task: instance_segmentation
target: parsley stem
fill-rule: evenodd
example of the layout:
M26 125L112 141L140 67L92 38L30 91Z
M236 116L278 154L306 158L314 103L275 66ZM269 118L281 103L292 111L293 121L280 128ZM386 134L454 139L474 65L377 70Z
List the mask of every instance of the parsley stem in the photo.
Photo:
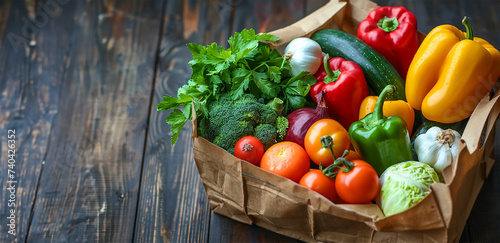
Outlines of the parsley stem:
M266 63L262 62L264 63L262 63L253 69L251 70L253 71L257 70L259 68L264 65L266 65Z

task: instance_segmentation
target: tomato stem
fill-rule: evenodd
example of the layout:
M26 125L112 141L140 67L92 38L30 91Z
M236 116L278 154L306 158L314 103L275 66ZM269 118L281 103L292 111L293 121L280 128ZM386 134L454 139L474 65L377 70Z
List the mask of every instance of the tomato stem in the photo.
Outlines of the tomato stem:
M336 159L333 149L333 146L334 142L332 137L329 135L325 135L320 138L321 139L321 143L323 148L329 148L332 155L334 162Z
M354 168L354 164L346 159L345 160L345 156L347 156L349 152L349 150L345 150L342 156L337 159L335 159L335 162L324 169L322 169L320 161L320 168L326 177L333 178L339 173L335 170L341 169L345 174L346 173L350 171ZM333 148L332 150L332 155L333 153ZM329 135L324 136L325 137ZM341 166L344 165L344 167Z
M245 143L242 149L243 151L247 152L248 151L252 151L253 150L253 146L252 145L247 143L246 145Z
M345 159L345 156L347 156L349 152L349 150L345 150L343 154L340 158L336 158L334 153L333 146L334 142L332 136L328 135L325 135L320 138L322 147L325 148L329 148L330 151L332 155L334 161L335 162L324 169L323 169L320 161L320 170L322 170L323 174L328 177L331 178L335 177L338 173L336 170L340 169L345 173L349 172L354 167L353 163ZM344 164L344 167L340 166Z

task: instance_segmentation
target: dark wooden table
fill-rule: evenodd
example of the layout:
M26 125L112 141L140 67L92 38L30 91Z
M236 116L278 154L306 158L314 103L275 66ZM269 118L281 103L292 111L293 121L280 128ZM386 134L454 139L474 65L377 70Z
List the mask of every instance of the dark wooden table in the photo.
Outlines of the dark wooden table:
M325 1L286 0L274 1L217 0L209 1L146 0L142 1L102 0L1 0L0 5L0 216L0 242L76 242L80 241L119 242L235 242L290 241L294 240L258 227L243 224L211 212L192 155L191 125L184 126L176 146L171 146L169 128L165 121L168 112L157 112L155 106L165 94L175 95L178 88L186 82L191 72L187 62L192 58L185 43L209 44L215 42L226 45L227 37L244 28L253 28L260 32L269 31L291 24L321 6ZM415 1L376 0L379 5L404 5L417 16L420 31L427 33L436 25L448 23L458 26L464 14L471 17L475 33L500 48L500 0L435 0ZM471 213L461 239L465 242L485 242L500 241L500 167L497 163L486 181ZM9 160L9 140L14 140L16 155ZM15 228L12 234L8 233L10 221Z

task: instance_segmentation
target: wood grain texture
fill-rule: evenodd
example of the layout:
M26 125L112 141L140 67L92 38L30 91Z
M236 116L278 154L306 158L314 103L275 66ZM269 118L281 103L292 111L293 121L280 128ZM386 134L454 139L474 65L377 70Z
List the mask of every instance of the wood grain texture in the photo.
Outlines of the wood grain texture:
M171 147L171 140L170 126L165 123L168 112L159 112L152 106L142 180L141 194L136 223L135 242L206 242L209 234L210 212L208 201L193 159L192 144L192 127L189 121L183 128L175 145ZM217 1L168 1L165 10L165 16L163 25L161 46L156 74L156 83L153 101L154 106L160 102L165 94L176 96L178 88L186 83L192 73L188 63L193 57L185 45L191 42L206 45L215 42L222 44L226 42L229 35L229 24L232 13L232 2L224 0Z
M145 136L154 69L154 60L160 28L161 1L74 1L67 4L65 10L72 14L65 19L55 21L72 23L72 29L63 30L68 34L59 34L57 28L47 33L47 40L55 44L70 43L69 48L60 50L40 49L36 56L42 60L49 59L52 52L59 51L66 53L64 59L58 62L54 71L59 73L56 80L60 80L60 92L52 95L58 96L57 113L52 124L45 164L40 179L28 241L33 242L64 242L87 241L122 242L132 241ZM47 66L42 61L37 68L43 69Z
M500 200L500 165L498 164L500 160L500 129L497 128L500 126L500 119L495 127L497 127L495 139L495 163L487 179L486 179L473 207L468 219L467 224L462 236L461 241L469 240L469 242L500 242L500 208L499 204Z
M257 0L252 1L236 1L235 15L234 22L233 32L238 32L245 28L254 28L257 33L266 32L284 27L291 24L305 16L306 7L305 6L305 1L301 0L277 0L273 1Z
M311 13L325 5L325 4L329 2L329 0L317 0L313 1L306 1L305 4L305 14L307 15Z
M3 40L6 35L7 26L12 27L15 25L13 24L6 24L8 23L9 15L12 9L11 8L12 1L1 1L0 4L0 38L0 46L2 46ZM25 7L21 5L17 5L18 6L22 6L23 8ZM1 48L4 49L6 48Z
M57 31L61 31L60 39L68 39L66 32L73 28L72 22L64 22L59 20L70 17L71 11L62 11L64 4L59 4L50 11L44 9L45 5L35 5L35 1L3 1L1 4L0 27L2 43L0 54L0 91L2 95L0 101L0 130L3 134L0 138L1 149L0 178L0 203L0 242L24 242L30 226L32 210L36 195L40 174L42 170L44 157L46 153L51 126L57 107L61 71L60 66L64 61L64 51L69 42L57 43L52 41L51 36ZM16 150L14 174L16 183L11 184L16 187L15 194L15 206L9 207L7 199L12 199L11 194L7 190L11 183L7 183L7 161L8 157L7 146L7 135L9 128L16 131L15 137ZM15 210L15 221L16 228L13 236L7 231L11 208Z
M16 155L28 152L31 148L20 145L31 145L24 142L29 140L29 127L22 123L26 120L21 120L21 108L24 103L21 95L26 92L25 88L29 81L29 56L31 51L27 45L20 44L16 51L10 41L2 41L0 52L0 112L0 129L1 133L0 140L0 159L3 161L0 164L0 204L0 241L4 242L8 241L19 242L24 241L24 237L29 226L29 222L20 222L20 219L28 219L31 211L31 205L34 199L34 194L29 191L36 191L37 179L40 167L36 168L28 165L29 161L25 158L23 159L19 156L14 158L16 163L13 172L9 172L8 162L8 130L12 129L16 130L16 147L15 151ZM7 40L10 33L14 33L22 28L22 23L14 20L26 15L27 11L26 6L10 2L2 2L3 13L9 13L0 15L2 40ZM25 167L35 169L32 173L36 175L24 179L19 176L23 170L26 175ZM8 234L10 219L7 218L13 216L14 220L15 229L12 234ZM11 185L16 188L11 193L9 188ZM9 206L9 199L16 204ZM11 183L7 181L17 180L17 183ZM10 173L16 177L9 179ZM14 210L14 214L11 216L10 210ZM21 35L18 31L17 35Z

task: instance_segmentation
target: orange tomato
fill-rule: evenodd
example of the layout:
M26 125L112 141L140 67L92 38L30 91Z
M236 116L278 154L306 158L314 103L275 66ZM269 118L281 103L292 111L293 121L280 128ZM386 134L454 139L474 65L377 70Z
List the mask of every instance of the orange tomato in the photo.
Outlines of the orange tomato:
M263 155L260 163L260 167L265 170L289 179L293 181L298 183L302 176L309 171L310 160L305 150L301 146L294 142L284 141L275 144L268 149Z
M312 169L303 176L299 182L299 184L312 190L315 191L324 196L331 201L334 202L337 197L337 194L335 188L335 178L330 178L325 175L321 170L317 169Z
M327 118L319 120L311 125L311 126L306 134L304 141L304 146L307 153L313 162L319 165L321 163L324 168L334 163L334 159L332 155L329 147L323 147L321 139L323 136L328 135L332 137L333 141L333 150L336 158L341 157L345 150L349 150L351 146L351 142L347 131L340 123L332 119Z

